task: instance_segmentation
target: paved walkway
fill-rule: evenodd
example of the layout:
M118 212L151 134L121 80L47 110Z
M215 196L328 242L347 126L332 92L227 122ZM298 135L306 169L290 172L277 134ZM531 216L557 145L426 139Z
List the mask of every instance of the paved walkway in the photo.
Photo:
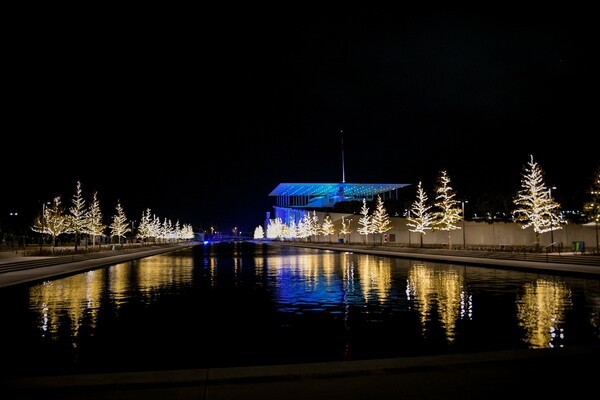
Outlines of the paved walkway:
M133 260L197 245L197 243L180 243L178 244L148 246L118 250L107 250L99 252L75 255L53 256L22 256L12 252L0 252L0 288L14 285L31 283L57 277L71 275L83 271Z
M584 255L577 253L553 253L547 254L457 250L420 248L409 248L397 246L378 246L318 243L306 243L272 242L272 246L292 246L377 255L423 260L445 262L510 269L532 272L546 272L556 274L578 275L593 278L600 277L600 255Z
M0 396L5 400L36 398L69 400L74 399L209 399L312 399L462 399L544 398L549 399L586 398L597 391L597 378L600 373L600 346L489 352L479 353L338 362L209 369L35 377L0 377ZM37 268L16 272L0 273L0 283L6 285L28 282L46 277L67 274L173 250L153 248L134 252ZM582 273L596 277L600 275L600 266L591 265L527 262L511 260L501 264L495 259L491 264L511 268L531 268L549 272L554 267L561 273L567 267L569 273ZM409 257L396 249L361 249L353 246L351 251ZM483 260L454 258L450 261L484 265ZM0 266L15 262L14 258L0 256ZM436 259L441 255L426 254L421 258ZM447 261L450 256L445 254L439 259ZM343 247L335 250L350 250Z

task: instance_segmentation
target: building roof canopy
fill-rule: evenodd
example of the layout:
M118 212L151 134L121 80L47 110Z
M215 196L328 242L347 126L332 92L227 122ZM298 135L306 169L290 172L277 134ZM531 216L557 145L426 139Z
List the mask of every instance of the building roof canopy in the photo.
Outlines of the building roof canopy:
M407 186L410 184L378 183L280 183L268 196L330 196L342 194L345 196L352 197L367 197L387 192ZM343 187L343 192L341 190Z

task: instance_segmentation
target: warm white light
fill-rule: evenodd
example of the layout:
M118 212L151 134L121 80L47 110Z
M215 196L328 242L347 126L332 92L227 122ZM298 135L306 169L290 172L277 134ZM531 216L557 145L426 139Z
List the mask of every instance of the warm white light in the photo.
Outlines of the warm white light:
M407 226L409 227L409 231L421 233L421 245L422 243L422 235L426 235L426 231L432 229L434 218L432 214L428 211L432 208L428 203L428 196L423 188L420 180L417 186L417 197L407 215Z
M437 186L435 190L437 194L434 206L440 210L434 214L435 218L434 223L434 230L448 231L448 247L452 249L450 231L461 229L461 227L455 224L463 219L461 207L457 207L458 201L454 200L455 194L452 187L450 185L450 179L446 171L442 170L440 173Z
M540 234L558 229L562 229L562 225L567 224L560 212L560 205L551 198L551 189L547 189L543 181L543 172L539 165L533 160L533 156L530 156L530 160L524 169L522 176L521 185L522 189L518 192L516 197L513 201L517 208L513 213L513 221L521 224L521 229L526 229L532 227L536 236L536 244L539 244L539 238Z

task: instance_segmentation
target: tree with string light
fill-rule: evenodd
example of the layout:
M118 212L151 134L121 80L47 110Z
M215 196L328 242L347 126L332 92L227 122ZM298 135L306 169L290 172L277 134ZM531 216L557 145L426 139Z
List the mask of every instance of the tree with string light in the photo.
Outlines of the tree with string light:
M286 223L285 226L285 237L291 239L295 241L298 235L298 230L296 222L292 218L287 225Z
M307 227L309 235L309 240L310 242L313 236L317 236L317 241L318 239L318 235L320 235L321 231L321 226L319 222L319 219L316 213L316 209L315 211L314 209L312 213L308 212L307 221Z
M264 237L264 230L262 226L263 225L259 225L255 228L253 236L254 239L263 239Z
M390 220L389 216L380 195L377 195L376 200L376 207L373 214L371 219L372 229L373 233L381 234L381 244L383 244L383 234L391 229Z
M269 221L266 234L268 239L276 239L283 240L285 236L285 225L282 221L282 219L278 217Z
M340 234L346 236L346 242L348 242L348 236L351 232L351 219L346 223L344 216L342 216L341 223Z
M363 202L360 213L362 215L358 221L359 227L357 230L358 233L365 236L365 244L367 244L367 238L369 234L373 232L372 229L373 226L371 220L371 215L369 215L369 210L366 204L366 200L367 199L363 198Z
M85 202L82 193L81 181L77 181L76 187L76 191L72 199L73 207L69 208L70 218L70 229L74 234L75 245L74 246L75 252L77 251L79 242L80 236L85 230L86 220L86 211L87 213Z
M583 210L584 210L587 221L590 222L595 223L596 241L596 253L600 253L599 240L598 228L600 220L600 168L598 168L595 174L592 185L589 192L590 196L590 201L584 204Z
M164 217L162 222L163 223L159 223L159 233L158 237L163 240L168 242L172 240L174 237L174 229L173 224L171 220ZM159 217L159 222L160 222L160 218Z
M531 155L530 160L523 168L521 183L521 187L513 201L517 207L513 212L513 221L521 224L521 229L533 228L536 240L535 241L536 250L539 250L540 236L543 233L559 229L563 229L561 225L566 224L560 213L560 205L552 199L549 188L545 187L543 170Z
M119 200L118 199L116 206L116 214L112 218L112 222L110 225L111 237L118 237L118 243L121 244L121 237L125 237L126 233L131 231L127 218Z
M92 247L96 246L95 245L95 241L96 237L101 235L106 227L102 222L103 218L100 207L99 201L97 196L97 192L94 192L92 200L90 203L90 207L86 215L85 232L86 233L92 236Z
M458 201L454 200L455 194L452 187L450 185L450 180L447 171L443 170L439 173L437 185L435 189L436 195L434 206L439 210L433 214L435 219L433 226L434 230L448 231L448 249L452 248L450 231L461 229L462 228L456 224L462 220L462 211L460 207L457 207Z
M151 233L150 227L151 223L151 212L150 208L148 208L142 213L140 223L137 229L136 237L142 241L142 243L145 243L146 239L150 237Z
M407 217L407 224L410 232L416 232L420 234L420 247L423 247L423 237L426 233L427 230L431 230L434 222L434 215L428 211L433 207L428 204L428 197L425 190L423 189L421 181L419 181L417 187L417 195L416 199L412 204Z
M330 237L329 238L329 242L331 242L331 237L329 236L334 235L335 231L333 222L328 214L324 218L323 222L320 229L321 233L326 237Z
M36 219L32 228L33 231L44 234L50 234L52 237L52 251L54 254L54 249L56 245L56 240L60 234L69 233L70 227L69 217L65 214L61 204L61 196L55 196L52 206L44 209L44 214Z
M311 235L311 231L310 226L311 225L309 212L307 212L303 214L296 227L296 237L301 239L305 239L309 237Z

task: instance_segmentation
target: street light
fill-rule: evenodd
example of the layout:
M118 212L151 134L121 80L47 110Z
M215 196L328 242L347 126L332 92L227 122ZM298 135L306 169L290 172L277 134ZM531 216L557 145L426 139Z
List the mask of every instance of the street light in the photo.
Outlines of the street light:
M463 200L461 201L462 211L462 224L463 244L463 249L466 249L466 244L465 225L465 203L469 203L468 202L467 200Z
M411 231L409 227L408 232L408 246L410 249L411 245ZM407 211L407 220L410 219L411 210L409 208Z
M551 245L551 251L555 250L554 249L553 229L553 216L551 215L550 214L551 231L550 229L551 237L551 242L550 247ZM551 203L552 201L552 192L553 188L555 190L558 188L554 185L552 185L549 189L549 199Z
M50 202L42 202L42 206L41 223L40 242L40 255L42 254L43 238L43 236L45 228L45 214L46 204L50 205Z
M348 232L346 242L349 243L350 243L351 235L351 227L352 219L348 219Z
M131 236L132 236L131 240L131 244L133 244L135 241L135 235L134 231L135 229L135 225L136 221L135 220L131 220Z
M11 248L14 252L14 249L15 235L18 235L17 229L18 231L17 223L11 218L9 223L10 231ZM9 216L12 217L16 217L18 216L18 212L9 212Z

